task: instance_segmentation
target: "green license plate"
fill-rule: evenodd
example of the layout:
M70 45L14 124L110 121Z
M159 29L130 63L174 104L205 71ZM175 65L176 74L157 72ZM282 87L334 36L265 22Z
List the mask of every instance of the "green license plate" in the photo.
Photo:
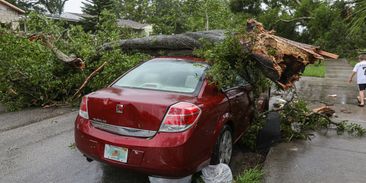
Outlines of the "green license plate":
M127 148L119 147L107 144L105 144L104 154L104 158L113 160L125 163L127 163L128 151L128 149Z

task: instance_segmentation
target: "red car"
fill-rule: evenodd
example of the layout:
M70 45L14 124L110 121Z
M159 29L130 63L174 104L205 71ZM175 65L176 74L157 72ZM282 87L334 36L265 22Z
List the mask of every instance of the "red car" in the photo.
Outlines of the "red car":
M230 163L233 143L238 141L250 124L254 113L254 104L250 85L244 80L239 77L236 85L222 91L205 79L205 72L210 66L202 60L187 57L158 58L148 61L129 71L114 82L108 87L89 94L83 97L78 115L75 122L75 140L77 148L90 160L96 160L123 168L142 172L151 175L170 177L183 177L199 171L210 163ZM261 100L262 107L267 103Z

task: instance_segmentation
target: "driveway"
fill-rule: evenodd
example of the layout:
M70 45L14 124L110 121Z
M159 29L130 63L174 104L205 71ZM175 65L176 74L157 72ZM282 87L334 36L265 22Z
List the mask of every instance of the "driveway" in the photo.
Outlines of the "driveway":
M265 178L264 182L273 183L307 183L311 182L336 183L353 182L351 183L365 182L366 178L366 137L359 138L346 135L339 136L332 130L316 132L311 141L297 141L289 143L282 143L277 145L271 149L266 159L264 168L265 174ZM332 106L338 116L334 121L348 120L360 124L366 128L366 109L356 106L356 96L358 92L356 85L347 83L352 67L344 60L330 60L326 62L327 72L325 78L302 78L297 87L300 95L314 107L319 106L325 103ZM337 97L332 97L328 95L337 95Z
M148 176L146 175L109 166L95 161L89 163L74 146L74 121L78 112L77 109L63 108L56 108L54 109L32 109L16 112L0 114L0 183L59 183L137 183L143 183L148 182ZM246 150L239 145L234 147L233 157L231 166L234 175L241 174L243 170L263 162L266 157L261 154L253 153Z
M32 183L69 182L87 183L100 182L120 182L118 183L148 182L147 176L108 166L95 162L88 163L82 155L77 151L73 145L74 140L73 129L73 123L78 112L71 109L57 109L51 113L52 109L35 109L12 113L5 113L0 115L0 124L16 123L16 125L9 125L5 128L0 128L0 182L19 183L23 182ZM49 114L57 114L56 118ZM33 115L34 120L31 119Z

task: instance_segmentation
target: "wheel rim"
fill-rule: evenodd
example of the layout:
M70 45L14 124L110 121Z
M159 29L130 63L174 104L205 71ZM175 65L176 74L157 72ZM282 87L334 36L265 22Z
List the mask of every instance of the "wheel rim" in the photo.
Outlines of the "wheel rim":
M220 162L221 163L229 164L230 162L231 157L232 153L232 137L230 131L229 132L228 130L224 132L221 139L220 144L219 152Z

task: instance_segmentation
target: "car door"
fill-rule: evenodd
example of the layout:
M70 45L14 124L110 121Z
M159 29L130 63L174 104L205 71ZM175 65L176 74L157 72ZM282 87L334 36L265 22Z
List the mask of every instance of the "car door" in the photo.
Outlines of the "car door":
M236 80L235 86L229 87L228 88L224 90L226 96L228 97L230 105L230 109L232 117L234 124L234 137L235 139L239 137L247 128L248 127L253 116L253 112L254 110L251 98L252 98L252 89L251 85L242 78L239 75Z

